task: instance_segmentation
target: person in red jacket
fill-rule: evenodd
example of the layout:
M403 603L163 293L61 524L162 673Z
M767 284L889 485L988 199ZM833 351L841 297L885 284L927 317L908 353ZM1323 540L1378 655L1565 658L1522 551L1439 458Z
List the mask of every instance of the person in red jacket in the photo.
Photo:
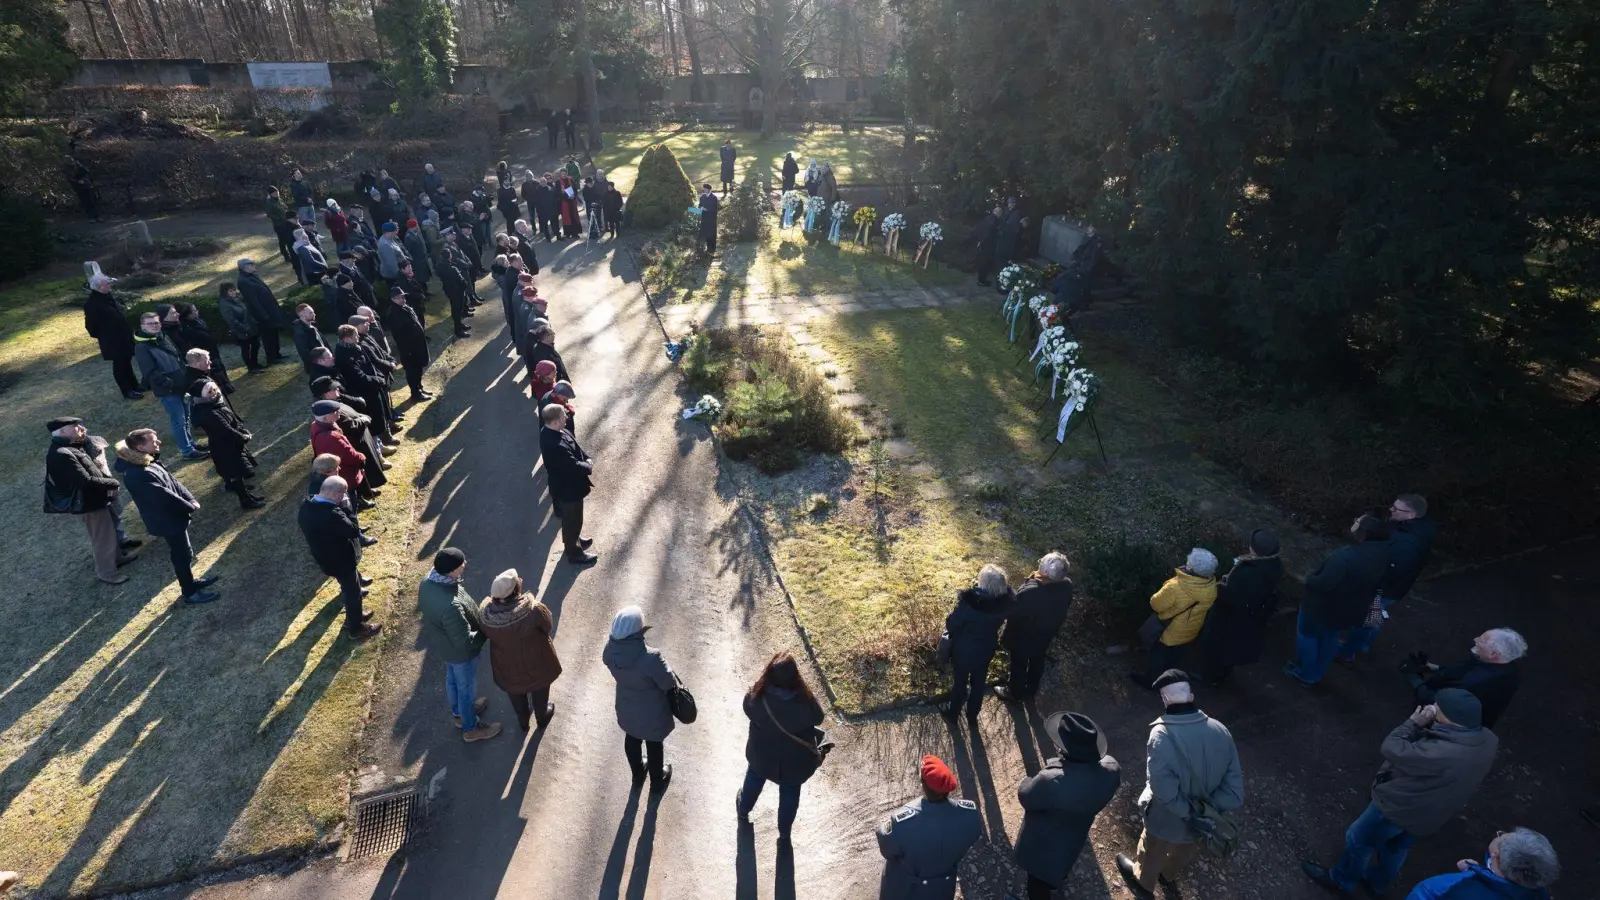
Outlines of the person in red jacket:
M314 456L327 453L338 457L340 462L337 472L360 498L370 501L371 490L366 487L363 467L367 456L356 449L337 424L340 404L330 400L319 400L312 405L311 443Z
M326 203L324 223L332 239L335 243L337 252L342 253L349 251L351 247L349 236L350 226L348 218L334 199L329 198Z

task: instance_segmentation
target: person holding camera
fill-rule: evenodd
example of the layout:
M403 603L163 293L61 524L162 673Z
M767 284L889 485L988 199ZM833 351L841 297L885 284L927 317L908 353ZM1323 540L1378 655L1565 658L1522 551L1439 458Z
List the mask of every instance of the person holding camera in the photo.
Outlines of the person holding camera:
M1302 872L1316 884L1336 893L1349 895L1362 881L1373 896L1381 896L1395 881L1411 848L1419 838L1437 832L1467 803L1492 768L1499 738L1482 724L1482 706L1474 695L1456 687L1439 691L1433 704L1419 707L1384 739L1380 751L1385 760L1374 779L1369 806L1346 831L1344 853L1331 869L1309 860L1302 861Z
M1448 688L1460 688L1474 695L1482 706L1483 727L1493 728L1520 686L1520 661L1527 651L1527 641L1517 632L1508 628L1495 628L1476 637L1468 660L1444 667L1427 662L1426 654L1412 654L1406 674L1420 705L1434 702L1438 692Z

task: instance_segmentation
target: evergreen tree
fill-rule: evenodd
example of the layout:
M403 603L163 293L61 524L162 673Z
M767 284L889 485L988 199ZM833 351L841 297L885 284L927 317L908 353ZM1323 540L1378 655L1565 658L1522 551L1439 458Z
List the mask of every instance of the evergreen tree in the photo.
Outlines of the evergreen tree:
M405 101L424 100L438 95L451 85L458 60L456 46L456 29L450 8L444 0L390 0L375 11L377 32L387 53L386 75Z
M77 65L77 56L68 43L68 24L61 0L5 0L0 6L0 116L14 116L22 113L29 102L45 95L70 79Z

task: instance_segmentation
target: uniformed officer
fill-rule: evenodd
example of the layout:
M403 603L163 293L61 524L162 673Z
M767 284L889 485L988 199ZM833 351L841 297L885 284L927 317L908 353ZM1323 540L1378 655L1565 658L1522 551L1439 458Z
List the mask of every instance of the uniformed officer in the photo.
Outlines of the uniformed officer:
M980 837L982 830L980 815L972 801L949 798L957 788L957 780L946 764L936 756L925 755L921 765L921 779L925 795L898 810L877 831L878 846L886 862L880 889L880 900L953 900L956 892L958 866L967 851Z

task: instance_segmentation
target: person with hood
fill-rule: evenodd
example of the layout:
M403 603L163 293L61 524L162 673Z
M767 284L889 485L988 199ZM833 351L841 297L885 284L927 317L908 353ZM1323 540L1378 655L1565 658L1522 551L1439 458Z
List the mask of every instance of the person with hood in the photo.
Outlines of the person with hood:
M1314 571L1305 577L1305 597L1300 607L1296 628L1296 660L1284 665L1283 672L1307 688L1321 681L1331 664L1344 632L1363 625L1371 613L1379 587L1389 570L1390 550L1388 523L1370 513L1356 518L1349 529L1353 543L1335 551Z
M443 189L443 179L432 163L425 163L424 172L420 180L421 190L431 196L436 194Z
M410 399L413 403L432 399L433 395L424 390L422 378L430 361L425 332L416 314L407 303L407 297L397 285L391 291L388 325L399 361L403 367L410 392Z
M1490 842L1482 863L1467 858L1456 862L1456 872L1429 878L1414 887L1404 900L1550 900L1549 886L1560 878L1559 857L1548 839L1538 832L1519 827L1507 832L1502 831Z
M293 340L304 368L308 375L315 373L313 357L315 351L327 347L320 330L316 326L316 310L310 304L302 302L296 306L296 320L293 326Z
M325 575L337 581L345 610L343 635L352 641L364 641L380 633L382 626L368 621L373 613L363 609L363 598L372 579L359 574L359 566L363 549L376 541L363 535L348 496L350 488L345 479L337 475L326 475L318 485L316 493L303 499L297 515L297 523L308 544L313 559Z
M134 329L127 320L125 304L113 295L112 286L117 280L102 273L90 277L88 294L83 307L86 333L97 341L102 359L111 361L113 378L125 398L131 400L143 399L139 378L135 373L133 365L136 347Z
M815 160L809 158L804 178L803 187L808 197L814 197L819 195L821 188L821 175L820 170Z
M1428 502L1421 494L1402 494L1393 501L1388 509L1390 568L1379 586L1378 601L1383 614L1376 625L1364 625L1350 630L1335 655L1335 661L1348 665L1360 654L1368 652L1392 606L1407 595L1428 562L1437 534L1435 522L1428 514Z
M1130 679L1148 689L1161 673L1181 665L1190 645L1199 637L1206 617L1217 597L1216 573L1218 562L1214 554L1202 548L1192 548L1185 562L1150 599L1152 614L1141 629L1141 637L1148 642L1149 657L1146 672L1130 671Z
M121 484L103 468L104 440L88 433L79 417L57 417L46 422L51 437L45 465L47 491L55 496L76 497L78 502L66 512L84 523L91 540L97 578L105 584L124 584L129 579L117 570L137 557L123 555L123 543L119 535L120 526L115 507Z
M169 336L162 331L160 318L156 312L147 312L141 316L134 349L141 374L141 386L153 391L167 414L175 438L178 442L184 459L195 460L206 459L206 453L196 446L191 434L186 389L183 379L184 361Z
M315 205L311 185L306 181L302 171L297 168L292 171L291 182L291 195L295 208L294 212L297 216L297 220L315 219Z
M735 179L735 163L737 156L737 150L732 144L731 139L726 139L719 150L720 162L720 179L724 196L730 191Z
M1057 754L1039 772L1022 780L1016 792L1024 815L1013 853L1018 866L1027 874L1027 900L1050 900L1053 891L1065 883L1088 840L1090 830L1099 812L1107 806L1120 786L1121 775L1118 761L1108 753L1107 738L1090 717L1076 712L1055 712L1045 718L1044 727Z
M782 194L795 189L796 179L799 169L792 152L787 152L781 167L782 183Z
M181 345L187 350L199 348L206 350L209 356L210 374L225 394L232 394L235 390L221 356L219 343L210 330L197 305L185 301L174 304L172 315L177 317L177 329L181 337Z
M1277 587L1283 576L1283 565L1278 557L1279 540L1271 530L1257 528L1250 536L1247 552L1235 559L1233 568L1218 582L1216 600L1205 621L1202 639L1205 680L1214 685L1227 682L1236 666L1253 664L1261 658L1265 643L1265 630L1278 605Z
M285 316L274 293L259 275L257 263L251 258L240 258L237 263L238 274L236 283L243 300L258 329L268 365L284 362L290 359L281 352L279 331L285 322Z
M707 254L714 254L716 250L718 213L720 206L720 201L711 188L710 183L702 184L702 193L699 198L699 207L701 211L699 238L704 242Z
M744 781L736 796L736 809L740 823L749 824L749 816L767 782L777 785L779 796L777 819L778 841L789 844L793 825L796 818L803 784L815 773L826 755L822 726L825 717L820 704L806 682L792 655L781 651L772 657L743 699L743 710L750 723L745 752L747 767Z
M419 587L418 602L423 640L428 649L446 664L445 683L448 706L465 743L491 739L502 732L501 723L479 721L478 716L487 708L487 698L478 698L476 692L478 658L487 640L478 604L473 601L463 582L467 567L467 559L461 550L447 546L436 554L433 566Z
M1394 883L1415 841L1441 830L1473 796L1493 766L1498 747L1498 736L1483 726L1481 703L1465 690L1450 688L1439 692L1433 704L1419 707L1385 738L1379 750L1384 759L1371 788L1369 806L1346 830L1343 854L1331 868L1304 859L1300 869L1313 883L1337 893L1350 894L1362 882L1373 896L1382 896Z
M996 261L995 246L1001 221L1002 209L996 205L973 230L969 236L968 241L975 249L974 261L977 274L977 283L981 286L990 286L989 277L994 268Z
M259 358L261 342L259 329L236 285L232 283L224 282L219 285L218 309L226 326L240 350L247 368L247 374L259 374L266 371Z
M254 475L257 465L256 459L245 447L254 437L230 405L225 402L219 386L211 379L200 379L188 389L194 399L192 416L194 425L206 433L210 449L211 461L218 476L224 480L224 489L237 495L241 509L255 510L266 507L265 499L253 490L247 481Z
M1010 661L1008 684L994 688L995 695L1004 701L1024 702L1035 695L1042 677L1042 671L1048 649L1064 623L1074 598L1074 585L1068 576L1069 562L1064 553L1054 551L1039 559L1037 570L1025 580L1015 593L1015 602L1007 618L1001 643L1007 648Z
M648 629L640 606L626 606L614 615L601 659L616 680L615 708L618 725L624 734L624 750L635 784L642 784L648 774L653 792L665 789L671 779L673 768L664 762L664 741L676 727L668 695L678 687L678 679L659 651L645 643L645 633Z
M316 285L328 271L326 260L321 251L312 243L304 228L294 231L294 250L299 263L298 268L301 283L307 285Z
M349 220L335 199L329 198L326 202L326 209L324 215L324 223L334 243L336 252L342 253L348 250L350 246L349 232L350 232Z
M493 580L489 597L484 600L479 609L483 633L492 651L490 657L493 680L507 695L516 713L521 730L527 732L535 722L541 730L547 726L555 711L555 704L549 700L551 686L561 673L561 665L551 637L554 626L552 611L529 591L524 591L523 580L515 569L507 569Z
M153 429L143 428L129 432L123 441L117 442L114 468L138 510L149 534L163 539L168 545L171 562L185 602L191 604L210 603L220 596L219 592L206 590L218 580L217 576L195 577L192 570L194 556L188 530L193 513L200 509L200 504L183 484L159 463L160 441Z
M420 281L425 283L432 278L432 270L427 240L415 219L407 221L408 228L402 240L403 248L413 269L414 276ZM391 285L398 280L398 276L390 280Z
M941 709L943 716L954 717L960 713L964 703L967 719L976 722L987 688L987 670L997 648L1000 628L1013 604L1014 596L1005 570L996 565L988 564L982 567L973 586L958 591L956 605L945 621L949 660L953 668L953 682L947 703Z

